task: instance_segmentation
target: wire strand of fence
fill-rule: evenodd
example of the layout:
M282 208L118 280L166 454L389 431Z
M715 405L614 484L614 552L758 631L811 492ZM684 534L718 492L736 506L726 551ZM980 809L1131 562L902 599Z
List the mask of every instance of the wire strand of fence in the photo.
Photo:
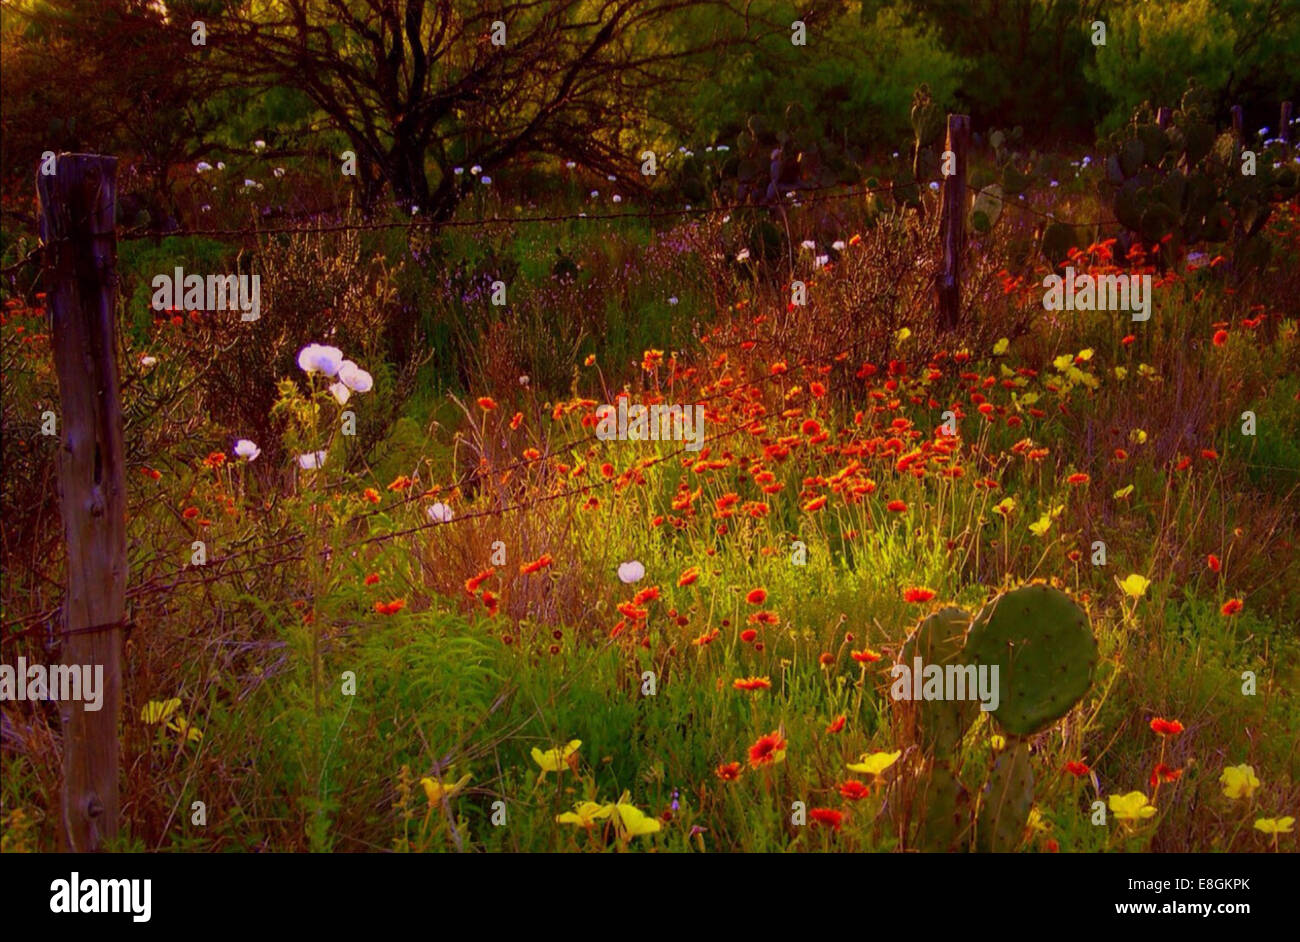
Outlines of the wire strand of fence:
M126 595L129 600L166 594L185 586L206 584L304 559L304 554L296 553L255 563L243 568L220 572L221 566L243 556L278 548L306 538L304 534L294 534L276 541L212 559L202 566L190 565L156 576L128 589ZM623 476L612 476L505 506L473 511L446 519L432 520L390 533L370 536L340 545L336 551L340 553L359 547L415 534L438 526L457 525L478 519L497 517L566 498L576 497L617 484ZM49 628L47 623L61 612L61 606L18 618L6 624L0 644L7 644ZM664 454L636 462L624 474L637 473L684 454L690 446L685 445ZM728 427L701 440L701 445L726 438L755 425L756 418L748 416ZM829 385L827 392L839 391L849 385L847 380ZM759 378L754 383L773 380L786 373ZM29 622L34 623L18 632L9 629ZM334 548L326 548L321 553L335 553ZM818 364L803 364L804 370Z

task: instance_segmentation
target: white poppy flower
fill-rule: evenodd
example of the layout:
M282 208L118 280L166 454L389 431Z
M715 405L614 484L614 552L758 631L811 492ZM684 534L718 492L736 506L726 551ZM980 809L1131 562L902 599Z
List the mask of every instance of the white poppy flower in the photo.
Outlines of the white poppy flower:
M454 167L453 170L454 175L458 176L463 175L464 171L464 167Z
M618 567L618 575L621 581L626 584L631 584L639 581L645 576L645 569L642 563L634 560L620 564Z
M276 167L273 171L273 175L277 178L282 178L285 173L285 169L282 167Z
M599 197L599 191L593 190L590 194L590 198L595 199Z
M673 306L675 306L679 303L679 299L675 296L673 296L668 299L668 303Z
M443 503L439 502L432 505L427 508L427 513L430 520L435 523L448 523L453 519L454 514L451 508Z
M479 175L482 171L482 167L476 164L470 168L470 173L474 175Z
M222 161L218 161L216 168L219 170L224 170L226 165Z
M261 453L261 449L253 442L247 439L240 439L236 441L233 451L235 455L250 462L256 459Z
M813 250L817 247L815 241L811 240L804 240L801 244L801 249Z
M750 257L750 253L748 249L744 248L737 254L736 259L737 262L746 262Z
M146 368L150 368L156 365L158 361L156 357L148 355L142 355L139 361L141 367Z
M338 378L351 391L362 393L370 391L373 387L373 377L367 371L360 369L352 360L344 360L340 365L338 371Z
M728 145L718 145L716 148L717 151L722 152L728 152L730 149Z
M621 203L622 199L620 195L615 194L612 198L613 203Z
M936 181L932 181L929 185L930 189L937 192L940 188L940 183Z
M266 146L265 140L254 140L253 144L256 149L264 149Z
M301 369L308 373L319 372L331 378L337 374L343 361L342 351L335 347L312 343L302 349L298 355L298 363Z
M329 391L340 405L346 404L351 394L351 390L343 382L335 382L329 386Z
M492 179L489 175L484 175L480 178L480 182L484 185L489 185L492 183Z
M205 161L201 161L196 164L196 172L203 173L213 169L212 165Z
M828 264L829 260L829 255L818 255L814 257L814 268L821 268Z
M572 169L576 167L576 161L567 161L565 165L566 169Z
M527 375L521 375L518 380L521 386L525 386L529 385L530 381L530 377Z
M846 243L842 240L837 240L832 243L832 249L840 252L844 251L846 247Z
M322 467L326 459L327 453L324 451L316 451L316 452L299 455L297 459L300 467L305 470L316 469Z

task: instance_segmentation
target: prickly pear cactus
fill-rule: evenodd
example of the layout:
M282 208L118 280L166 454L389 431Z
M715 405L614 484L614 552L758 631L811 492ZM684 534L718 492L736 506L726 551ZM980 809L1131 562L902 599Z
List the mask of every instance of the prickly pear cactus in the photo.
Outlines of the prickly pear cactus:
M904 644L900 655L901 663L912 669L914 658L920 657L924 665L943 665L965 663L964 647L970 616L964 609L949 606L923 619ZM920 700L913 702L919 743L928 755L946 755L955 750L966 730L974 720L978 705L975 701Z
M939 153L942 147L946 126L946 119L942 108L933 101L927 84L923 83L914 91L911 119L914 135L913 175L916 182L927 182L937 174L939 167Z
M1236 247L1256 239L1270 217L1274 205L1295 196L1300 177L1282 142L1239 142L1230 131L1216 136L1213 120L1213 97L1192 79L1166 128L1160 128L1149 102L1137 109L1129 125L1109 138L1105 171L1115 218L1135 237L1152 244L1161 244L1166 254L1193 243L1232 241ZM1254 153L1253 172L1244 172L1246 150Z
M1019 739L997 759L983 795L977 823L976 848L982 852L1011 852L1017 849L1023 839L1028 816L1033 804L1034 780L1027 743Z
M1034 584L1003 593L987 604L975 617L967 637L965 655L970 664L998 668L999 703L993 717L1010 734L1023 737L1038 732L1064 715L1088 693L1097 660L1097 646L1086 614L1066 593L1045 584Z
M917 823L912 843L915 848L929 852L949 852L968 849L969 832L971 821L970 796L958 778L945 763L940 762L932 765L921 778L914 798Z

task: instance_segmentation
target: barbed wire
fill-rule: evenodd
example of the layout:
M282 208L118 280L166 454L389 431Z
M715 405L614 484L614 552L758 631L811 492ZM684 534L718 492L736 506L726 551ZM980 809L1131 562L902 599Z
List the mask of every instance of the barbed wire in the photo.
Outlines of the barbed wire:
M280 548L307 538L299 532L278 540L212 559L203 565L189 565L151 578L126 590L127 600L170 593L178 588L205 584L305 559L303 554L295 553L225 572L216 572L220 567L236 559ZM473 520L500 516L570 497L576 497L617 484L623 475L606 478L506 506L473 511L442 520L433 520L390 533L371 536L343 544L336 550L340 553L377 542L385 542L439 526L460 524ZM3 626L0 645L37 633L62 611L62 606L14 619ZM724 395L730 396L741 390L779 379L788 374L770 373L764 376L717 392L705 398L710 401ZM624 474L642 471L681 455L690 448L685 445L665 454L636 462ZM749 416L722 431L701 439L700 445L728 437L753 426L759 419ZM432 489L404 499L397 504L353 518L355 522L425 498ZM844 350L827 359L799 363L799 369L807 370L844 361ZM555 451L516 463L511 466L528 465L555 458ZM827 386L828 393L846 388L850 381L844 380ZM506 472L506 467L477 472L482 477ZM167 559L168 555L145 560L145 565ZM36 623L18 631L8 630L29 622ZM579 442L599 440L593 436L584 436ZM321 554L332 555L335 549L321 549ZM855 349L866 341L861 340L852 345ZM687 405L701 404L704 399Z

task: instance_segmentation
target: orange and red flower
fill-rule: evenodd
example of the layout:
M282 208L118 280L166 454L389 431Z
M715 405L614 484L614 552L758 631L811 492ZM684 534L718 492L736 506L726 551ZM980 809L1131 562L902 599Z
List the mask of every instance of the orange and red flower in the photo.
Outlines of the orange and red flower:
M750 748L748 754L749 763L752 768L757 768L773 765L784 760L787 743L778 730L760 737Z
M1179 720L1169 720L1157 717L1150 720L1150 727L1154 733L1164 736L1168 736L1177 735L1184 731L1184 727Z

